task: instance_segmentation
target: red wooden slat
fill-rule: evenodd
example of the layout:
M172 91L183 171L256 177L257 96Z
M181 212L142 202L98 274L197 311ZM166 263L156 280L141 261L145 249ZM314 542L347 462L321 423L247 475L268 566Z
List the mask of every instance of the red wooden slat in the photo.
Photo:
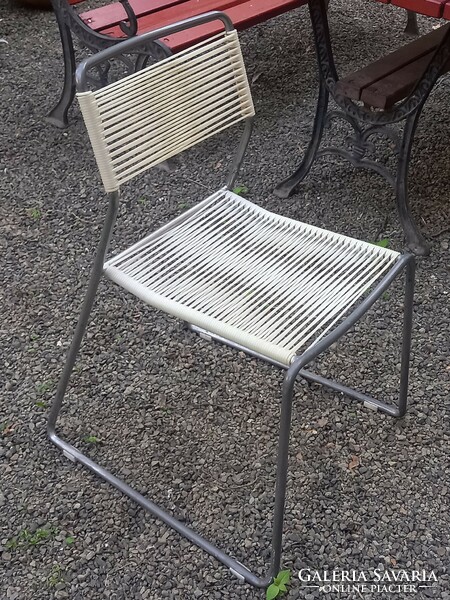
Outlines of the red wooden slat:
M390 4L419 13L425 15L433 17L441 17L447 0L390 0Z
M116 2L79 14L83 21L96 31L100 31L106 28L112 27L119 24L119 22L127 18L125 11L120 3ZM173 7L180 7L189 0L130 0L130 3L137 17L155 13ZM219 0L219 4L228 7L242 2L244 0ZM194 0L197 5L199 0ZM202 9L197 12L205 12ZM79 2L84 0L74 0Z
M294 9L307 4L307 0L255 0L245 2L224 11L231 19L237 30L243 30ZM163 39L163 42L175 51L177 51L187 47L197 40L197 37L193 40L188 29ZM202 32L203 26L198 28L197 36L201 36L199 40L207 37L221 30L220 24L214 31L208 32L206 27Z
M450 0L447 0L447 1L444 8L443 15L442 15L444 19L450 20Z
M213 10L223 10L231 19L237 29L244 29L298 7L306 4L308 0L241 0L237 2L231 2L224 0L187 0L181 4L140 18L138 24L138 35L192 16ZM162 41L175 52L187 47L191 44L206 38L220 31L224 27L218 22L213 22L177 33L163 39ZM116 37L125 37L118 26L101 30L101 33Z

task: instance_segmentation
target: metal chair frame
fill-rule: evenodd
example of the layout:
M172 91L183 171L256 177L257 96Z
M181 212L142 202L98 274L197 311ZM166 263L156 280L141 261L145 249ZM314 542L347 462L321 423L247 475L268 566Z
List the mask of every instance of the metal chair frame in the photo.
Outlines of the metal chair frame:
M195 326L189 326L193 331L267 361L284 370L280 418L275 499L273 519L271 564L266 576L260 577L231 556L178 520L62 438L55 429L65 394L95 299L119 206L119 191L108 192L109 203L85 298L48 420L48 437L72 462L78 462L123 493L149 513L163 522L226 566L238 578L256 587L266 588L277 574L281 566L282 542L288 463L289 438L294 387L298 378L321 384L362 403L368 408L397 418L404 416L406 411L412 323L415 262L413 255L402 254L395 264L362 301L338 326L301 355L297 356L289 366L267 358L259 353ZM398 406L391 405L339 383L308 371L304 368L346 333L370 308L403 272L405 277L403 331L400 380ZM147 43L185 28L195 26L213 19L220 19L228 32L234 28L225 14L214 12L187 20L178 24L149 33L139 38L131 39L97 54L84 61L77 70L77 87L80 92L87 89L86 72L100 62L104 62L143 43ZM251 134L252 118L246 120L244 132L226 184L227 189L232 188L246 149Z

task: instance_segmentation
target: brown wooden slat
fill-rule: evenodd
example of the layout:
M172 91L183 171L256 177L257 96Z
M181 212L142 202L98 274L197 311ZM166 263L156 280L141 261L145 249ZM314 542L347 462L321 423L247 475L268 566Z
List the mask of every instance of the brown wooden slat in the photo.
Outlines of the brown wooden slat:
M405 98L413 89L417 82L424 72L433 56L433 52L432 52L391 75L364 90L362 94L361 100L372 107L386 109L390 109L397 102ZM443 73L450 71L450 59L444 68Z
M389 109L397 102L408 95L413 88L416 82L425 70L433 55L433 50L431 52L369 86L363 90L360 99L369 106L382 109Z
M362 96L363 90L392 74L396 75L401 70L405 67L431 52L436 48L442 39L450 25L445 25L387 55L374 62L360 70L350 74L338 81L338 89L340 93L354 100L361 100ZM413 82L417 81L417 70L416 76Z

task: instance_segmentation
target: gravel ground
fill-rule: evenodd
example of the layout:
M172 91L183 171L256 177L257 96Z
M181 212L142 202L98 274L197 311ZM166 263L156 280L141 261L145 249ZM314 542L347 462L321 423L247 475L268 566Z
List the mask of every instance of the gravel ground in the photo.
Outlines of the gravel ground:
M10 42L0 54L2 92L0 240L1 247L0 404L0 600L57 599L263 598L264 593L239 583L225 568L172 532L82 468L67 461L45 438L45 421L80 305L105 208L87 136L77 108L72 109L70 129L63 132L47 127L42 120L57 98L63 73L58 35L52 14L1 6L0 34ZM65 436L262 574L267 563L274 480L274 463L281 377L279 371L184 332L178 324L103 284L59 426ZM301 568L373 569L377 566L434 570L439 580L434 590L377 596L389 598L450 598L448 529L449 521L448 401L450 365L448 339L450 316L448 299L449 263L448 205L448 104L450 81L443 78L428 102L417 134L410 189L415 213L432 246L431 257L419 261L411 376L411 403L407 418L397 422L364 409L315 386L299 385L294 413L283 566L296 572ZM382 179L328 159L318 163L298 194L283 202L272 195L273 186L293 169L309 138L316 90L314 54L306 10L302 9L246 32L241 37L257 110L256 129L239 182L249 187L248 198L282 214L369 240L387 236L396 250L403 244L390 188ZM129 243L181 211L221 182L221 157L229 155L236 134L232 132L196 151L171 175L158 171L127 187L113 246ZM394 401L398 372L399 290L395 290L317 366L324 372ZM404 13L368 2L333 0L330 22L340 64L348 71L403 42ZM295 576L287 598L317 598L318 591L305 589ZM349 592L340 598L362 598ZM422 19L422 29L434 24Z

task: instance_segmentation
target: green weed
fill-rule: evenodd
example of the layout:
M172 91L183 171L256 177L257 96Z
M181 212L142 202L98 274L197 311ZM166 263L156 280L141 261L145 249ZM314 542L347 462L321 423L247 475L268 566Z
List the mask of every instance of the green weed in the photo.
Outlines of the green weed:
M101 444L101 439L94 435L87 435L82 438L82 441L86 443L87 444L93 445L97 444Z
M61 566L57 564L54 564L47 578L47 588L54 588L60 583L64 583L63 570Z
M390 244L390 240L386 238L384 238L372 243L375 245L384 248L388 248Z
M47 392L52 388L54 384L53 380L50 380L45 382L36 385L36 390L39 395L43 395Z
M0 423L0 433L5 436L12 433L14 431L14 427L13 423L9 422L2 422L4 423Z
M249 191L248 187L244 185L238 185L232 189L232 192L237 195L244 197Z
M278 597L282 593L287 592L287 586L289 582L290 578L290 570L279 571L278 576L274 578L273 583L267 588L266 593L266 600L272 600Z
M40 220L40 219L42 216L41 210L39 208L35 207L35 208L28 209L27 213L29 217L36 221Z
M31 547L40 545L56 534L58 529L52 527L47 529L42 528L38 529L33 533L26 529L20 531L18 535L7 541L6 546L8 549L15 550L21 547Z

